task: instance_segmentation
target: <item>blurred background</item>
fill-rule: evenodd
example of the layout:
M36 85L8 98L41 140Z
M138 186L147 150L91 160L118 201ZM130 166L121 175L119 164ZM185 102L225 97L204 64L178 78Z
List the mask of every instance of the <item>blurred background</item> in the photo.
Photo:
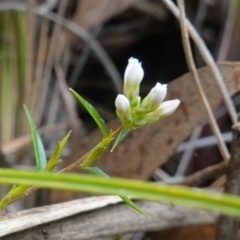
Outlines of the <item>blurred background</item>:
M141 61L146 75L141 85L141 95L145 96L157 82L168 83L188 72L182 46L180 27L178 22L172 14L160 0L18 0L0 0L0 140L1 144L0 153L0 166L5 167L35 170L30 135L22 105L26 104L32 115L42 137L48 157L58 142L69 129L73 130L70 142L62 155L63 162L62 166L68 165L90 149L99 136L95 131L96 127L90 116L86 112L75 100L68 90L69 86L78 92L95 107L110 126L117 126L114 103L116 95L122 92L123 76L129 57L135 57ZM189 19L203 39L216 61L238 61L240 57L240 0L186 0L186 13ZM162 179L166 176L185 176L218 162L222 160L207 122L206 121L194 130L194 144L190 151L185 155L189 142L183 143L176 150L176 154L149 175L142 175L136 171L133 175L122 167L117 174L105 165L109 175L148 179L157 181ZM48 192L42 190L22 201L18 202L8 207L7 211L11 212L35 206L69 200L80 196L72 193L59 193L55 191ZM215 114L226 142L231 140L231 123L225 108L221 108ZM196 47L193 44L193 52L197 67L203 67L204 63ZM239 97L235 95L234 102L237 107L240 103ZM7 191L6 187L1 187L1 196ZM207 186L212 180L202 186Z

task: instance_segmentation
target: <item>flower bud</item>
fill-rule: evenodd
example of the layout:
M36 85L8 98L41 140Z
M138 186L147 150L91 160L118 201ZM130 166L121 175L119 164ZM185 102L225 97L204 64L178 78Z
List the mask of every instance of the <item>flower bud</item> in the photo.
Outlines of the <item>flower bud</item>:
M145 109L143 111L146 113L154 111L158 108L160 104L164 99L166 97L167 91L167 85L165 84L157 83L151 90L149 94L144 98L140 106L140 108L141 108Z
M117 111L124 113L129 112L130 110L130 106L129 101L124 95L120 94L119 93L115 101L115 104Z
M176 99L175 100L171 100L163 102L158 109L159 113L161 113L161 115L166 116L170 115L172 113L176 110L180 103L180 100Z
M134 107L138 105L139 103L139 94L140 82L141 82L143 78L144 72L142 68L141 64L138 60L134 58L131 58L127 61L129 61L128 65L125 71L124 78L124 83L123 92L125 96L129 99L131 107Z
M166 117L172 113L176 110L180 103L180 100L177 99L175 100L166 101L160 104L160 105L155 111L145 114L145 116L143 116L142 120L144 120L147 122L146 125L149 125L159 121Z
M131 110L129 101L124 95L120 94L119 93L115 101L116 111L117 116L124 126L131 126L132 118Z
M167 86L168 85L164 84L157 83L155 87L151 89L150 93L149 94L149 101L153 104L159 104L163 101L166 96L167 92Z
M144 72L140 62L136 59L134 58L130 58L128 61L128 65L125 71L124 78L124 84L131 85L139 85L143 78L144 74Z

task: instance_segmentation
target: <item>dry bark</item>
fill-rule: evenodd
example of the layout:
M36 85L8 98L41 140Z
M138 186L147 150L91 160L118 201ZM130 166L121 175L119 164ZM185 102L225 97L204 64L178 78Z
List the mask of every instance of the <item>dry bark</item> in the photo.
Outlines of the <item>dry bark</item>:
M119 199L116 197L95 197L95 198L75 200L70 202L31 209L16 213L7 215L0 218L0 235L2 240L10 240L19 239L23 240L32 239L74 239L78 240L85 239L95 239L99 237L109 236L122 233L142 231L149 231L166 229L174 227L192 226L199 225L214 225L217 219L217 215L212 213L180 207L148 202L137 202L137 204L149 214L148 218L130 209L124 204L118 204L114 206L109 206L109 204L115 204ZM2 237L10 232L16 232L4 237Z
M240 121L232 126L233 138L233 140L231 144L231 155L232 155L230 163L228 169L227 177L227 181L225 187L225 192L233 194L238 195L240 194ZM240 238L240 220L238 219L233 218L225 216L222 216L219 221L218 230L219 228L218 235L218 240L226 240L224 239L233 240L239 240Z
M144 240L150 239L153 240L161 240L159 239L168 240L215 240L216 234L216 226L208 225L204 225L206 226L190 226L178 228L164 230L162 231L148 233L145 237Z

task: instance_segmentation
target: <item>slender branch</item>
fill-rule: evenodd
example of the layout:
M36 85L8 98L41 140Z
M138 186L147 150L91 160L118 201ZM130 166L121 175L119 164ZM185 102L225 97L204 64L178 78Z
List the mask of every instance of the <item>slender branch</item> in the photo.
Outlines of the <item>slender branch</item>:
M187 29L188 30L190 35L197 46L202 57L206 63L210 68L212 71L214 77L221 91L225 103L231 118L232 122L235 123L237 122L237 113L225 83L217 66L212 56L206 46L204 42L195 29L191 23L186 19L184 19ZM170 0L162 0L162 1L166 6L173 14L176 18L180 19L179 11L176 5Z
M218 146L221 153L225 162L227 163L228 162L230 158L230 154L223 139L221 135L221 133L218 127L209 103L202 87L196 68L193 58L190 43L189 37L185 21L185 17L184 2L183 0L177 0L180 11L180 18L179 18L181 29L183 45L187 63L189 69L192 74L197 86L200 95L202 99L207 112L211 128L216 137L218 141Z
M181 176L177 176L170 178L164 180L164 183L169 184L189 186L195 186L195 187L199 186L204 183L208 180L219 177L226 173L227 169L227 165L225 162L221 162L221 163L210 166L205 168L190 175L185 177Z
M79 167L80 163L82 163L88 156L91 151L91 150L75 162L67 167L63 169L60 171L58 172L68 172L78 167ZM120 132L122 128L122 126L121 126L116 130L115 130L113 134L113 138L115 138Z

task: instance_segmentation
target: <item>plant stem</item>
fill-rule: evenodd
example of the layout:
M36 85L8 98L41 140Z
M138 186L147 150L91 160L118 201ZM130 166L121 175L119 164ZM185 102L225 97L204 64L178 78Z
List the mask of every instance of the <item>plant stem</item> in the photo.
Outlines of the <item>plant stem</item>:
M91 150L88 152L83 156L77 160L77 161L63 169L56 173L58 173L69 172L74 169L79 167L80 164L88 157L92 150ZM26 195L28 195L34 192L40 188L33 186L29 188L26 191ZM114 131L113 136L115 138L117 137L120 132L121 132L122 126L119 127L119 128ZM21 197L13 199L10 200L8 204L8 205L24 197L25 196L21 196Z

